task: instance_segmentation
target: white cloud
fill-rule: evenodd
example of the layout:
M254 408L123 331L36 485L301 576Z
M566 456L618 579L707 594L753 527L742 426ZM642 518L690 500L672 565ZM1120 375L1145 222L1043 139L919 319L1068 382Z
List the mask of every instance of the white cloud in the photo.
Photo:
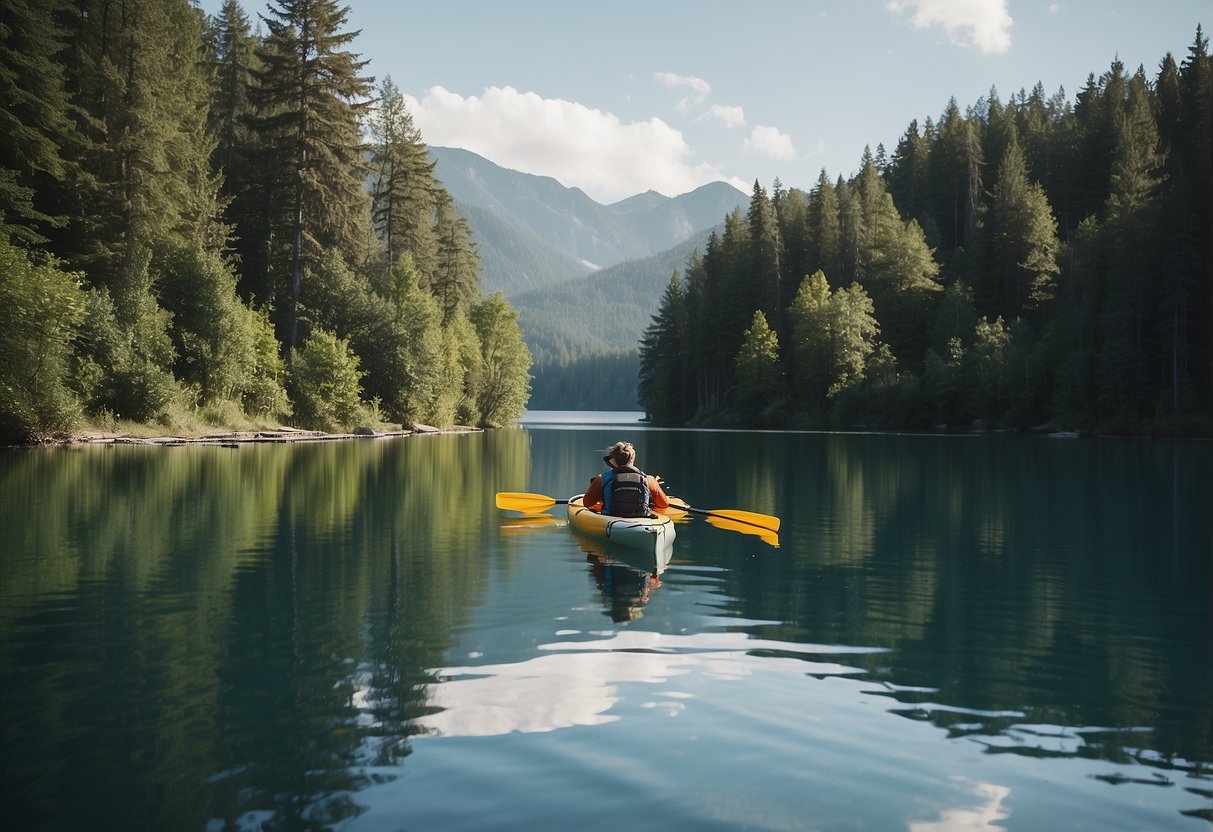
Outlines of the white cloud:
M703 117L717 119L727 127L732 128L745 126L746 122L742 106L727 106L712 104Z
M692 108L701 105L711 91L711 85L703 79L695 76L685 76L667 72L659 72L654 74L655 78L666 86L672 88L687 88L692 92L680 100L677 106L678 110L683 113L689 113Z
M915 28L921 29L939 25L943 27L952 43L963 46L975 45L985 53L1003 53L1009 50L1011 43L1010 31L1014 23L1007 9L1008 0L890 0L886 4L887 9L896 14L912 13L911 22Z
M779 160L790 160L795 158L796 153L790 136L773 127L759 125L754 127L750 135L744 142L743 147L747 151Z
M565 185L580 187L595 199L606 203L652 189L672 197L723 177L713 165L691 163L695 154L681 132L658 118L626 123L613 114L562 99L546 99L533 92L522 93L511 87L489 87L479 96L464 96L435 85L418 100L406 95L407 105L427 144L465 148L513 170L553 177Z

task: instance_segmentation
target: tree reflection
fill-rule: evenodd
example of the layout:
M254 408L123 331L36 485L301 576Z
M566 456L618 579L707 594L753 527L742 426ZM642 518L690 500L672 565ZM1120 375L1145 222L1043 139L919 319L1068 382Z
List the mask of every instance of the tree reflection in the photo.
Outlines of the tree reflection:
M415 718L428 712L426 690L456 627L484 586L486 535L497 535L491 503L498 471L525 472L530 461L524 433L501 433L274 447L61 449L11 453L0 470L0 531L21 534L18 545L3 548L0 590L0 708L5 724L1 794L8 818L45 828L233 828L250 819L272 830L323 828L360 813L354 794L378 776L372 769L407 756Z

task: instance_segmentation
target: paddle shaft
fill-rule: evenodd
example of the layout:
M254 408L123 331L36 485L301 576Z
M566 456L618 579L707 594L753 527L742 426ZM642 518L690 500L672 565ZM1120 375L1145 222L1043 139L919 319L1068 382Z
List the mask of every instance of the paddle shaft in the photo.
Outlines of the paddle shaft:
M773 529L768 525L744 519L733 514L695 508L688 505L671 502L670 507L690 513L720 518L732 522L740 523L768 531L777 531L777 527Z

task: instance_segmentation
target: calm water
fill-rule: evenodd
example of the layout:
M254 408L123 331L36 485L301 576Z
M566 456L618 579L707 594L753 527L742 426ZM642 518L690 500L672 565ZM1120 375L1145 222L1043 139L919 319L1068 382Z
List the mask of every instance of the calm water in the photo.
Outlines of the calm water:
M475 435L238 448L85 448L0 451L0 815L4 829L77 830L593 830L1213 830L1213 444L985 436L834 435L651 430L630 415L534 414L525 428ZM560 521L511 518L493 506L494 491L523 489L565 498L583 488L608 443L632 438L643 466L699 508L746 508L783 517L780 548L694 520L681 526L668 566L578 540Z

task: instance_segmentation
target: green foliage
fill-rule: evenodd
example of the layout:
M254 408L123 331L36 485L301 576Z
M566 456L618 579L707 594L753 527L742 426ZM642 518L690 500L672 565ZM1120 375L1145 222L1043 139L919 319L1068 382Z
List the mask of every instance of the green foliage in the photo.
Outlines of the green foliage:
M79 404L69 385L70 354L77 327L84 318L85 296L79 286L79 275L63 272L55 262L34 263L28 254L6 241L0 240L0 442L35 440L70 432L79 416Z
M421 274L428 275L436 270L437 245L433 220L439 188L434 172L435 164L429 160L421 135L408 111L402 95L389 76L381 84L376 113L370 124L372 143L372 218L375 230L384 245L387 263L394 264L403 253L410 253Z
M0 234L26 244L37 245L48 242L42 231L66 224L64 218L46 213L47 192L39 193L39 187L65 180L68 166L62 149L67 143L78 141L77 129L71 118L63 65L57 58L66 48L66 32L59 26L68 5L62 0L6 0L0 23L0 99L5 103L0 109L0 183Z
M258 114L252 121L261 147L260 161L264 164L268 239L282 242L272 250L267 265L275 291L274 306L287 313L283 328L284 339L293 347L298 337L299 308L305 275L315 268L326 251L336 251L350 263L364 260L369 231L369 200L364 188L366 169L360 119L369 106L370 79L360 74L366 63L347 48L357 33L342 31L349 11L332 0L275 0L262 18L269 31L259 50L251 97Z
M346 338L366 369L364 384L368 398L379 400L386 417L404 423L435 420L434 406L439 394L442 375L440 313L435 298L420 288L410 259L406 254L390 274L391 284L384 287L386 295L376 292L368 278L348 267L337 252L330 252L324 256L304 287L310 322Z
M690 394L689 381L690 373L685 360L688 344L687 319L687 299L679 274L675 272L665 290L658 310L640 342L639 356L641 369L638 386L638 398L650 419L659 424L678 424L689 418L694 413L694 401Z
M1213 61L1200 28L1185 62L1165 58L1153 86L1142 69L1130 76L1117 60L1099 79L1092 75L1072 106L1062 93L1047 98L1039 84L1002 102L994 90L964 114L953 99L937 121L912 122L890 160L866 150L854 178L831 182L824 170L807 198L776 183L772 199L756 183L747 223L735 214L686 267L685 340L679 363L691 375L671 388L657 343L669 316L665 309L642 344L640 376L646 411L677 414L685 389L695 390L694 423L757 424L763 410L779 424L983 425L1028 428L1060 425L1108 432L1213 431L1213 264L1207 229L1213 227ZM762 329L745 318L757 307L788 347L777 363L786 380L791 409L784 413L774 384ZM809 274L793 297L787 297L790 275L769 276L791 264ZM741 364L720 360L743 353Z
M864 379L869 358L876 349L879 327L873 313L873 305L863 288L857 284L832 292L823 273L819 271L803 281L789 311L791 322L791 344L796 372L788 381L798 402L812 413L820 413L827 403Z
M738 382L733 389L733 404L743 423L755 426L763 426L771 422L777 408L782 405L783 384L777 335L769 326L764 313L759 310L754 313L752 324L745 332L736 360Z
M289 369L289 384L295 412L295 422L301 427L326 431L351 431L363 420L365 411L360 395L360 381L363 375L359 367L359 359L350 348L349 342L323 329L317 328L312 330L300 349L291 354Z
M216 253L204 251L195 246L164 244L155 258L161 273L158 296L172 316L171 332L176 353L175 376L197 391L198 404L209 404L218 400L244 401L250 412L262 415L280 414L288 410L283 384L284 366L273 339L267 311L257 311L242 304L235 293L236 279L230 268Z
M522 340L516 313L500 293L496 293L472 307L469 317L479 337L481 361L470 376L468 386L471 402L471 411L478 425L493 426L515 423L522 414L530 394L530 375L531 357Z
M90 291L82 328L77 386L92 411L107 411L120 418L146 422L162 416L183 391L171 372L176 356L170 335L171 313L159 306L152 292L149 252L143 250L118 276L112 293L106 288Z

